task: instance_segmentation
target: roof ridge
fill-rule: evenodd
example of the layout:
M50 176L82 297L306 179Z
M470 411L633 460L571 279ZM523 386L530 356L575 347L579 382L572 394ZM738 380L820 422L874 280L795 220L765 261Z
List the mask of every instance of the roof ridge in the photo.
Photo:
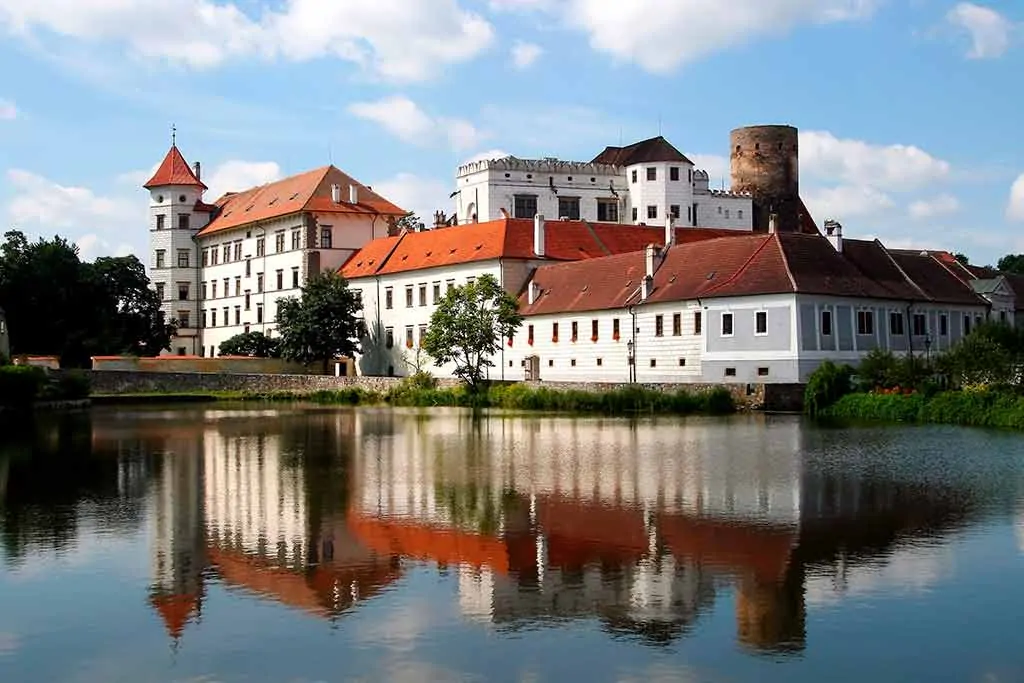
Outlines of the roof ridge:
M711 293L737 280L742 273L747 269L753 260L765 247L770 241L771 234L767 236L761 236L763 241L737 270L727 279L709 288L706 293Z
M407 231L403 231L398 236L398 238L380 261L376 268L373 270L375 275L388 263L398 247L404 240L407 235L412 234Z
M611 251L600 239L590 222L584 219L581 219L581 223L583 224L590 235L592 236L596 243L606 256L610 256L613 255Z
M307 172L308 173L313 174L315 178L318 171L319 173L319 178L313 186L309 195L303 203L301 210L305 211L309 210L310 203L317 194L317 191L322 183L326 180L328 175L333 167L333 165L330 165L313 169ZM347 176L348 175L338 169L342 174Z
M898 263L893 256L877 237L874 242L882 251L889 260L897 269L907 282L923 296L926 300L930 301L934 300L918 283L914 281Z
M781 258L786 272L795 293L799 290L797 283L789 263L789 259L785 249L782 246L782 241L778 233L775 233L775 241L777 242Z

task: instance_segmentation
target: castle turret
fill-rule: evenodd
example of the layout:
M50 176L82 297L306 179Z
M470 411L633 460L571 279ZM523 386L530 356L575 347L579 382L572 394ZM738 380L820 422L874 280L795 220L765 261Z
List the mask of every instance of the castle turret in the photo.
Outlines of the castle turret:
M768 232L769 216L773 213L777 215L777 229L781 232L797 232L801 231L802 207L799 192L799 164L798 129L790 126L771 125L746 127L733 130L731 134L731 183L733 192L750 193L753 199L753 231Z

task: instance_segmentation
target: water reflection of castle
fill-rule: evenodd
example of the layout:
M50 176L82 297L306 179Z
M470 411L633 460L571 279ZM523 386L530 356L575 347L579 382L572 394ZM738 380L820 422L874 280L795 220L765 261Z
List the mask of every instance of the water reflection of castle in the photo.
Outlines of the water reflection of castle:
M712 604L724 585L735 585L737 639L755 649L803 648L808 578L838 587L867 560L883 558L910 535L937 533L955 526L966 513L966 497L802 466L803 433L797 421L770 422L767 427L716 422L629 424L619 421L506 418L476 423L459 414L435 414L428 420L381 410L264 419L249 412L236 415L207 410L202 428L182 426L180 436L165 421L150 422L174 456L162 458L151 498L154 529L152 602L175 638L201 612L206 580L214 575L230 587L251 591L330 619L385 588L400 575L402 557L454 568L463 615L505 629L538 622L597 617L609 631L664 643L685 632ZM311 468L310 457L322 450L342 473L333 478Z

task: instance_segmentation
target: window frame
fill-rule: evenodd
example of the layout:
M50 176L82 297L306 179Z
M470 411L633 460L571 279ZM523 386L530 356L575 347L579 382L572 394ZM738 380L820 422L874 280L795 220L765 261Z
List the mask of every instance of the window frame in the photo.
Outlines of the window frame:
M720 336L725 337L735 337L734 316L734 312L721 311L720 328ZM728 332L726 332L726 320L728 320Z
M755 313L755 318L754 335L759 337L768 335L768 321L767 310L757 310Z

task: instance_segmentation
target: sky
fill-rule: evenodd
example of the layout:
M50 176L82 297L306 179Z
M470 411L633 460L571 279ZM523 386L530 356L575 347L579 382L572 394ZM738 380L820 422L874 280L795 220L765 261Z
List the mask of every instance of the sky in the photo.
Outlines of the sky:
M456 167L469 159L505 155L590 160L605 147L663 135L711 174L713 186L728 186L729 131L745 124L791 124L801 130L801 191L816 221L840 220L848 237L879 238L893 247L941 248L967 253L976 264L994 263L1002 254L1024 252L1024 141L1016 123L1024 106L1024 2L1003 0L974 3L943 0L178 0L0 0L0 222L35 237L59 234L77 243L84 257L147 253L147 193L140 187L170 147L172 125L185 158L202 163L208 198L332 163L429 223L435 209L450 210Z

